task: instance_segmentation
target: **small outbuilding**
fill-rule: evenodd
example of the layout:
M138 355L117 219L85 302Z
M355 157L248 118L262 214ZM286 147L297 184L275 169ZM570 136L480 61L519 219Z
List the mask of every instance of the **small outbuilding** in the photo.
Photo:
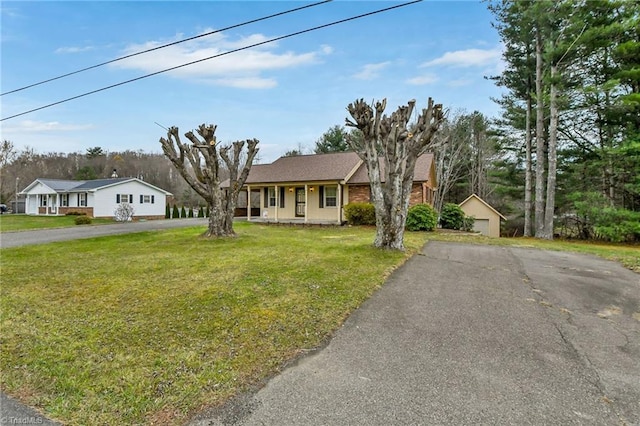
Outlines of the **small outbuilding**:
M477 195L473 194L459 204L466 216L475 217L474 228L473 226L474 231L479 232L483 235L491 237L500 237L500 220L507 220L505 217Z

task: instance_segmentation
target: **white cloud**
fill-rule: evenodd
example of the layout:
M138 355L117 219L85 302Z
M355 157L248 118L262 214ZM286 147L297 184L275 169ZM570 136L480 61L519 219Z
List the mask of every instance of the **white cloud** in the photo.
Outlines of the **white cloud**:
M329 46L323 45L316 51L297 53L292 51L278 52L276 43L269 43L226 54L227 52L267 41L272 38L261 34L253 34L233 40L220 32L206 37L126 59L112 64L112 67L138 70L147 73L151 73L197 61L201 62L179 68L170 72L173 77L209 82L226 86L248 88L267 88L277 86L277 81L272 78L265 78L260 74L266 71L285 69L319 63L324 55L332 54L333 49ZM127 55L166 44L168 41L150 41L146 43L130 45L121 54Z
M473 81L469 79L463 79L465 78L461 79L458 79L447 82L447 86L452 87L460 87L469 85L473 83Z
M248 89L262 89L271 88L277 86L277 82L275 79L271 79L258 77L244 77L242 78L225 78L217 79L213 80L214 83L219 85L224 86Z
M419 76L406 80L407 83L413 85L425 85L432 84L438 81L438 77L432 74L427 74Z
M387 60L386 62L367 64L363 66L361 71L353 75L356 79L367 80L372 80L380 76L379 72L391 63Z
M493 65L500 61L502 52L501 48L497 47L497 48L482 50L484 49L471 49L448 52L438 58L422 63L419 67L429 67L441 65L455 67L472 67Z
M30 132L35 133L50 132L73 131L78 131L90 129L94 126L91 124L64 124L56 121L48 122L25 120L18 123L14 126L3 129L8 132Z
M83 47L61 47L55 50L55 53L61 54L74 53L78 53L93 50L95 46L85 46Z

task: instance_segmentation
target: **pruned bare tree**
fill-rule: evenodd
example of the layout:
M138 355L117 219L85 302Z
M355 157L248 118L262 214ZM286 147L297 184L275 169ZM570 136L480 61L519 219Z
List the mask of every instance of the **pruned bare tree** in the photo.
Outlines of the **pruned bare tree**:
M404 231L417 158L428 150L435 148L434 136L444 118L442 104L436 104L429 98L427 107L419 114L416 122L408 126L413 113L416 101L411 99L406 106L401 106L390 116L383 115L386 105L386 99L371 105L360 99L348 105L347 109L353 120L346 118L346 125L360 130L363 138L348 138L349 145L366 164L371 188L371 196L376 215L376 236L374 242L375 247L389 249L404 250Z
M196 131L202 140L190 131L184 134L191 144L181 142L178 127L170 127L167 132L167 137L159 139L164 153L185 180L208 204L209 212L209 226L203 237L221 237L236 236L233 227L233 219L239 193L249 173L251 166L258 151L258 139L253 139L238 141L226 146L218 146L215 134L217 126L201 124ZM221 174L225 169L229 177L229 188L221 188ZM247 148L246 155L242 155L246 143Z

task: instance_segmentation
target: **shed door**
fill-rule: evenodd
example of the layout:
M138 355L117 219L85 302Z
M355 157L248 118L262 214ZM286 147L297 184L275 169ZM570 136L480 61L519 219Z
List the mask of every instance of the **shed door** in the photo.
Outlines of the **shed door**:
M490 234L489 219L475 219L474 226L474 231L479 232L486 236L490 236Z

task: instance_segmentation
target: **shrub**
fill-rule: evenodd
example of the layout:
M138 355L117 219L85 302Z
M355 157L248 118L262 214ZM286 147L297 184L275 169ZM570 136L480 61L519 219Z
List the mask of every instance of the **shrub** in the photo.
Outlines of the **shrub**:
M132 220L134 213L134 209L132 205L128 203L122 203L117 206L114 212L114 217L116 221L121 222L127 222Z
M580 230L579 234L582 238L589 239L599 239L614 242L629 242L640 241L640 212L633 211L615 207L611 207L607 199L602 195L598 193L577 193L572 195L577 216L576 222L580 223Z
M174 204L172 212L172 218L180 218L180 212L177 206L177 205Z
M180 211L180 216L181 218L185 218L187 217L186 210L184 206L185 205L183 205Z
M452 203L446 203L442 208L440 215L440 223L443 228L447 229L460 230L463 226L464 222L465 214L459 205Z
M171 217L171 210L169 204L166 204L165 215L165 219L170 219Z
M198 216L199 218L203 218L205 217L204 214L205 208L201 207L199 207L198 210Z
M375 209L373 204L369 203L350 203L344 206L345 217L349 224L354 225L376 225L375 214Z
M77 211L70 211L65 214L67 216L79 216L86 215L86 213L85 212Z
M194 216L193 208L191 208L193 207L189 208L188 215L189 218L193 218Z
M463 224L461 228L464 231L470 232L474 230L473 229L475 221L475 217L471 216L465 216L463 220Z
M437 212L429 204L418 204L409 208L406 223L406 229L410 231L432 231L436 228L438 217Z
M92 219L85 214L85 215L76 215L74 221L76 225L87 225L92 223Z

